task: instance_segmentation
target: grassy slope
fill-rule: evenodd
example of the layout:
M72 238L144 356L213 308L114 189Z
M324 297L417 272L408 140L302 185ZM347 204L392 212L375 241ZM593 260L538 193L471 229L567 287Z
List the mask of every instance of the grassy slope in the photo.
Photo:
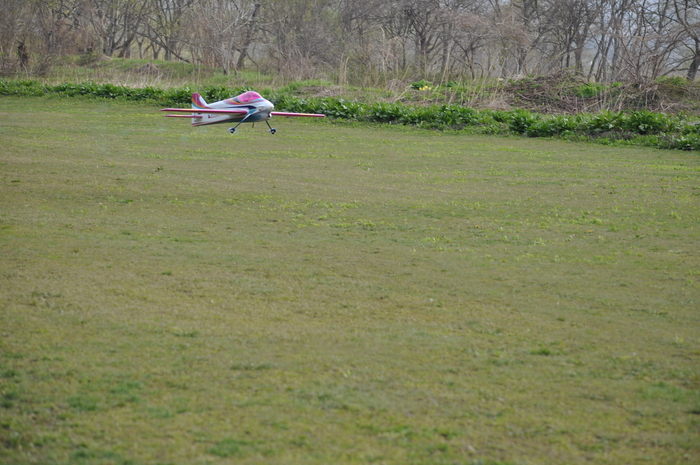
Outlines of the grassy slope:
M182 121L163 119L153 108L104 103L6 98L0 100L0 244L3 264L0 279L0 462L5 463L304 463L446 463L490 460L508 463L690 463L699 461L700 377L698 207L700 164L695 154L516 139L458 136L406 129L336 126L323 122L277 121L278 135L247 126L233 138L221 126L194 130Z

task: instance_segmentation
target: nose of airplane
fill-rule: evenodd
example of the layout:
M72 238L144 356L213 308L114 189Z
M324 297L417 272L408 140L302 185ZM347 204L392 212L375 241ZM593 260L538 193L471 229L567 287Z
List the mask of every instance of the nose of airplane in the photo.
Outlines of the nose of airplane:
M271 111L274 109L274 105L269 101L268 100L264 100L260 106L260 109L263 111Z

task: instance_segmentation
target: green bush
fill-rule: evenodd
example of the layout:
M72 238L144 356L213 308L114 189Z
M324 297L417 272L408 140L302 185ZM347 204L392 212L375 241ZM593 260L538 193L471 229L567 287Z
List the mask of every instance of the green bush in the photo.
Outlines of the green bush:
M614 112L603 110L598 114L590 117L582 121L580 127L585 132L594 134L606 132L621 131L625 126L624 122L625 118L623 112Z
M575 131L579 124L579 118L570 116L556 116L546 119L541 119L534 122L527 128L525 134L530 137L549 137L567 134Z
M318 106L318 112L325 114L329 117L353 120L357 120L361 119L364 113L365 106L355 101L347 101L341 98L339 99L326 99L320 102Z
M646 110L631 112L624 122L624 129L636 133L643 135L652 134L659 134L665 132L674 132L678 130L680 126L680 121L665 114L661 113L653 113Z
M479 115L477 111L472 108L452 105L443 105L437 109L437 119L443 124L449 127L454 127L473 126L479 124Z
M36 81L27 80L9 81L0 80L0 95L17 96L43 96L46 92L45 86Z
M432 83L428 81L423 79L423 80L416 82L411 83L411 88L415 89L416 90L423 90L432 89L433 85Z
M510 130L518 134L524 134L528 131L530 127L537 123L539 121L539 117L533 114L527 110L516 110L512 112L507 122L509 126Z
M686 78L678 76L666 76L656 79L656 83L683 88L690 82Z
M662 148L669 148L688 151L695 150L700 150L700 136L691 134L689 135L684 135L672 137L670 142L667 147Z
M575 89L575 96L582 98L588 98L598 96L606 90L606 86L600 84L594 83L587 83L582 85Z
M700 135L700 122L697 122L693 124L687 123L683 124L683 126L681 130L680 129L681 134L691 134Z
M377 102L369 107L366 115L367 121L382 123L397 123L404 115L406 111L405 106L400 103L389 103Z

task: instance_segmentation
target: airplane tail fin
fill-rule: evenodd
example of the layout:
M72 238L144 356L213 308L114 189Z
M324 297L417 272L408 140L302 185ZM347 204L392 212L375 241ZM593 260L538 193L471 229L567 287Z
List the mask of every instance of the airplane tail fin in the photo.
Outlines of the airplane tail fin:
M203 109L208 108L206 101L202 98L200 94L196 92L192 94L192 98L191 107L194 109ZM191 126L196 126L198 122L201 122L201 116L198 118L191 118Z
M208 108L208 106L204 99L203 99L199 93L193 93L192 96L192 107L193 109L200 108Z

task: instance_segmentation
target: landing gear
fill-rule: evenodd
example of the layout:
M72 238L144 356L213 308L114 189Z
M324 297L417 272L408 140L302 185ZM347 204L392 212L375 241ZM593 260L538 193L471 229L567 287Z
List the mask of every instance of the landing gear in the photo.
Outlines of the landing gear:
M238 122L238 124L234 127L229 128L229 130L230 134L234 134L238 126L247 120L249 116L251 116L254 112L253 110L249 110L249 111L246 115L242 120Z
M245 118L241 121L234 127L229 128L229 133L233 135L235 133L238 126L245 121ZM266 123L268 126L270 133L274 135L276 133L276 129L271 127L268 121L266 121Z

